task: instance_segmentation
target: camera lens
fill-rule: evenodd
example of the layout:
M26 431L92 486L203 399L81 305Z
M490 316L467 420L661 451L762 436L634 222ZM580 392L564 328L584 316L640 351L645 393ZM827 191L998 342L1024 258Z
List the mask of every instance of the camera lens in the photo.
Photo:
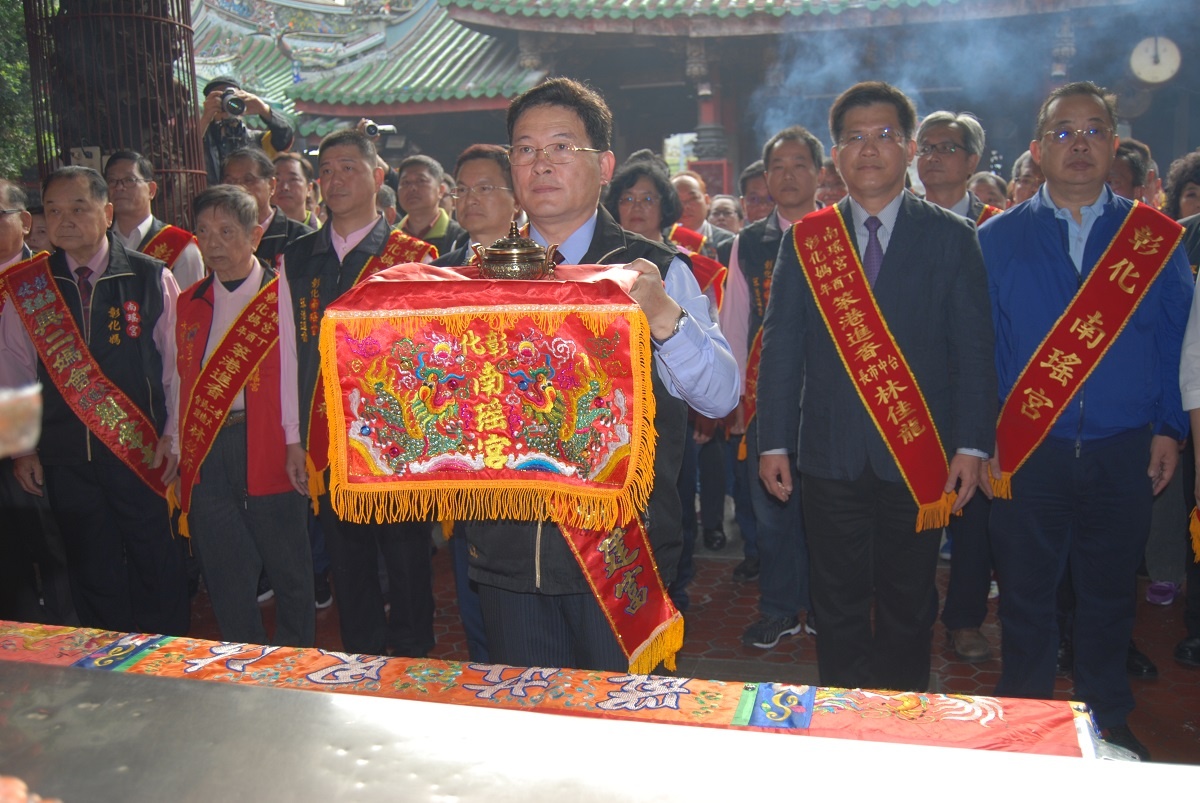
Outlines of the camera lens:
M378 136L380 130L378 125L373 122L368 122L365 126L365 132L368 137L373 137Z
M236 96L234 89L228 89L223 92L221 97L222 107L227 113L235 116L239 116L243 114L245 110L245 102Z

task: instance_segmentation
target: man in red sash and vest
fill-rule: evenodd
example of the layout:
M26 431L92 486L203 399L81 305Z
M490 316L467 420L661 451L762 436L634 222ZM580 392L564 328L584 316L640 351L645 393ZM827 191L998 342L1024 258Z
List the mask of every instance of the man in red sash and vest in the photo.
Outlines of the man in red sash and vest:
M916 114L912 102L897 89L879 81L853 85L836 100L830 112L833 156L850 194L836 205L809 213L784 234L766 311L757 405L760 480L780 503L802 491L814 610L818 618L817 650L821 685L916 690L928 688L937 554L942 526L971 499L985 473L995 418L995 373L985 271L972 224L904 190L905 171L915 153ZM795 489L795 469L801 473L801 489Z
M187 531L201 564L223 641L312 647L314 635L313 578L304 499L294 492L285 468L286 450L281 411L281 381L278 339L278 285L274 270L253 256L262 232L256 200L240 187L221 185L204 190L193 202L196 235L211 275L180 294L177 310L181 443L179 499ZM256 598L260 571L265 568L272 580L276 599L276 633L269 641Z
M189 605L182 547L172 536L165 493L176 472L176 391L174 307L179 287L163 262L126 249L109 229L113 212L104 178L92 168L69 166L58 169L45 180L43 198L54 255L16 265L4 273L0 288L17 314L0 319L0 362L20 374L18 385L41 381L44 394L43 425L37 453L14 457L14 471L25 492L46 495L65 542L72 594L81 624L110 630L185 635L189 625Z
M339 520L330 505L325 477L329 461L329 432L320 372L318 340L323 309L360 281L393 264L433 261L438 252L431 245L390 228L376 209L375 198L384 176L372 141L356 130L342 130L326 136L319 148L319 176L322 193L332 215L330 224L291 243L282 254L279 307L283 418L287 447L287 473L295 490L314 499L330 555L344 650L349 652L424 657L434 644L430 524L422 522L359 524ZM377 571L380 551L387 569L390 611L386 614Z
M992 569L988 531L989 504L986 495L977 494L963 510L962 515L951 520L948 530L953 552L950 576L942 618L951 645L960 659L971 662L984 661L990 656L990 647L980 628L988 612L987 604ZM968 219L977 226L1002 210L984 203L968 190L968 183L980 159L985 143L985 133L979 121L970 114L936 110L923 119L916 135L918 174L925 188L927 201Z
M204 277L205 271L201 256L191 233L153 217L150 205L158 190L152 163L141 154L126 150L114 153L107 162L104 173L113 207L113 233L129 251L139 251L164 262L173 273L179 287L187 287Z
M757 389L762 349L762 324L770 295L775 264L785 230L815 209L815 191L825 150L816 136L801 126L792 126L775 133L763 147L763 162L767 165L766 186L776 205L769 215L744 227L735 240L731 256L728 300L720 315L721 324L745 377L741 404L731 429L740 442L737 481L746 486L754 517L759 589L759 619L748 627L741 640L746 645L771 650L783 637L816 632L809 591L809 568L799 494L782 501L768 494L758 479L759 455L757 443L758 421L756 415ZM807 613L806 621L801 620L800 613Z
M1040 108L1030 152L1047 182L1029 201L987 222L980 230L996 327L996 356L1001 408L992 471L996 492L991 515L993 554L1001 588L1002 672L996 694L1049 699L1054 691L1057 647L1056 590L1069 564L1075 594L1074 639L1075 696L1089 705L1105 739L1149 757L1125 722L1135 703L1126 672L1126 659L1134 622L1136 575L1147 539L1153 497L1167 485L1178 463L1178 442L1189 431L1178 384L1181 347L1193 286L1178 225L1146 205L1119 198L1106 185L1116 146L1114 101L1094 84L1079 81L1054 90Z
M673 580L682 544L680 499L676 488L689 406L714 419L726 415L735 405L739 389L734 361L683 254L622 229L599 201L603 186L611 180L616 160L610 148L613 122L610 108L596 92L570 79L555 77L514 99L507 116L514 192L530 220L529 236L544 247L555 243L566 264L625 264L640 274L629 293L647 317L654 351L652 377L656 407L655 481L642 519L648 521L646 540L665 586ZM608 608L604 608L571 548L580 540L551 522L505 520L467 523L471 577L479 586L490 659L511 665L571 667L626 672L630 663L610 624Z

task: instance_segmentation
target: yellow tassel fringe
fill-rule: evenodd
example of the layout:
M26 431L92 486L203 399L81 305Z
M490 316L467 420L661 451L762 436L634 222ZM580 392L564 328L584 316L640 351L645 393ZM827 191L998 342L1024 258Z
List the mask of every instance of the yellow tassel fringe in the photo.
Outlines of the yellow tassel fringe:
M1195 562L1200 563L1200 514L1194 506L1191 512L1189 519L1189 531L1191 538L1191 544Z
M936 502L920 505L918 511L918 518L916 528L917 532L945 527L949 523L952 507L958 495L954 492L944 494Z
M1011 485L1012 479L1012 472L1003 472L1001 478L990 477L994 496L995 498L1006 499L1012 499L1012 493Z
M684 636L684 621L682 615L676 612L673 617L658 628L650 639L636 652L629 657L629 673L634 674L649 674L660 663L673 672L676 668L676 655L682 648Z

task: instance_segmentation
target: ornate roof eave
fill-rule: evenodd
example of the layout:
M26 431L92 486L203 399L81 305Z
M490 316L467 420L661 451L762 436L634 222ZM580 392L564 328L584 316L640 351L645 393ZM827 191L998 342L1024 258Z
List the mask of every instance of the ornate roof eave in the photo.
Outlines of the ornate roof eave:
M792 4L775 2L770 10L756 8L754 0L692 0L689 7L668 15L648 10L655 6L650 0L626 2L619 12L610 3L599 9L593 3L552 0L537 11L529 11L529 3L477 0L438 0L453 20L467 27L493 34L509 31L556 34L707 38L772 35L1005 18L1134 5L1139 0L845 0L798 0Z

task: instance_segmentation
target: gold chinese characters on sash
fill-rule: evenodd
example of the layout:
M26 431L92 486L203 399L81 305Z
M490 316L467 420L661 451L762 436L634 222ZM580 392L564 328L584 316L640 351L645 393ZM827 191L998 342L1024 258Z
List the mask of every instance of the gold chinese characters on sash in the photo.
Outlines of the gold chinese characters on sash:
M169 269L173 267L176 261L189 244L195 242L195 237L189 232L181 228L168 224L155 234L142 250L142 253L165 262Z
M1042 442L1064 409L1121 333L1183 236L1181 227L1149 206L1136 201L1114 238L1068 306L1026 364L1003 405L997 428L997 451L1002 477L992 479L994 493L1002 498L1011 498L1011 477Z
M947 525L956 494L943 492L949 471L945 450L920 387L878 307L840 210L834 205L811 213L793 225L793 242L805 278L839 356L858 395L889 450L919 508L916 529L920 531Z
M166 489L159 469L151 468L159 436L156 428L147 415L101 371L64 299L50 270L48 254L43 253L11 268L0 277L0 297L8 296L17 315L26 330L47 373L67 404L84 425L154 492L165 497Z

